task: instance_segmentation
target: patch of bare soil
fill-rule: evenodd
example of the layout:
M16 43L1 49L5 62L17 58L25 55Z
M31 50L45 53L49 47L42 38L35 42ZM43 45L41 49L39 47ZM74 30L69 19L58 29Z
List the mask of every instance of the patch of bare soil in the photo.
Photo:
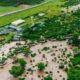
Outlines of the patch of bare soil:
M28 9L29 7L30 9L31 5L24 4L20 4L22 5L19 5L19 7Z
M67 73L65 72L65 68L68 68L69 62L70 64L70 59L73 55L72 49L71 46L70 47L67 43L67 41L55 41L51 42L53 41L49 41L43 44L40 43L30 48L32 52L37 54L34 58L30 57L32 56L26 57L22 54L20 54L16 57L21 58L23 58L27 61L25 73L22 75L25 76L26 79L24 80L43 80L43 77L49 74L53 77L54 80L67 80ZM8 60L7 63L6 67L4 66L5 67L1 70L0 71L0 76L1 80L17 80L15 79L10 75L8 71L11 67L12 66L11 62L12 64L11 60ZM37 68L36 65L36 64L40 62L45 62L43 63L47 64L45 69L43 73L39 73ZM45 51L43 51L41 50L45 47L49 47L49 50ZM64 64L64 68L62 69L59 68L60 64ZM33 72L28 71L30 68ZM71 57L67 56L71 53ZM64 52L65 50L65 54ZM7 51L7 48L6 49Z

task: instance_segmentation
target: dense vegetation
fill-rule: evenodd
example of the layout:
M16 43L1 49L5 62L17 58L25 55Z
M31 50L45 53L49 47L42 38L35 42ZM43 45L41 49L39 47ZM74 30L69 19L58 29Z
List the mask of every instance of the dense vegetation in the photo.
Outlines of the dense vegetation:
M18 61L19 65L20 66L12 66L11 70L9 70L10 74L12 74L15 78L16 76L16 78L20 76L24 73L26 62L23 58L21 58L17 59L19 60L15 59L14 63L17 63Z
M80 33L79 20L79 14L78 14L80 10L75 13L67 14L63 14L62 12L62 14L58 16L54 16L53 18L47 20L42 24L44 25L38 24L37 24L34 26L30 28L29 25L24 26L23 35L22 37L27 39L36 40L50 39L53 38L51 39L63 40L67 38L65 37L70 37L71 41L70 39L71 43L76 44L80 45L79 44L79 42L78 38ZM76 42L77 40L77 44Z
M70 69L68 71L68 80L80 80L80 52L79 52L73 57L75 58L71 59L72 65Z
M80 0L65 0L65 5L63 6L67 6L76 5L80 3Z
M33 4L37 4L42 2L43 1L45 0L0 0L0 5L5 6L17 6L21 4L29 4L27 5L31 4L32 5Z

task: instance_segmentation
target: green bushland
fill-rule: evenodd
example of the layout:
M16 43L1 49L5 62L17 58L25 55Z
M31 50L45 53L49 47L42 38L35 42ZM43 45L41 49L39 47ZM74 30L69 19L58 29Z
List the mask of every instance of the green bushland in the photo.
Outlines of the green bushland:
M74 80L72 79L76 80L80 80L80 52L77 53L73 56L75 57L71 59L72 65L69 69L68 72L68 80Z
M23 37L22 35L23 38L33 40L33 41L36 40L38 41L42 39L47 39L45 40L49 39L64 40L68 37L72 37L71 39L73 40L73 37L75 41L76 41L78 40L75 40L80 36L78 35L77 38L74 36L76 35L73 35L76 31L77 33L78 34L80 34L79 19L80 17L78 15L80 14L77 15L73 13L69 14L63 14L63 13L57 16L53 16L55 17L49 19L45 21L44 20L44 25L36 24L35 26L31 27L28 25L23 26L24 30L23 31ZM79 45L78 43L80 42L77 42L75 43ZM76 12L78 13L80 10L78 11Z
M42 3L41 2L45 0L0 0L0 5L3 6L17 6L21 4L26 4L30 5Z

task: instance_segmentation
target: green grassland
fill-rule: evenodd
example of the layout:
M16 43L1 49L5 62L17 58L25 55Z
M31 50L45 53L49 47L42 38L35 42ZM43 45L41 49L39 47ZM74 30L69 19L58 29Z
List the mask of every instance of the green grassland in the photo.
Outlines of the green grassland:
M6 13L9 12L16 10L18 10L24 8L20 6L23 5L31 5L29 6L36 4L38 4L44 1L45 0L19 0L21 1L13 0L0 0L0 14Z
M50 8L55 8L56 10L55 5L61 4L60 1L60 0L59 1L57 0L55 1L50 1L48 2L35 7L25 10L12 14L7 15L2 17L0 17L0 26L3 26L12 22L12 21L16 21L15 20L28 17L38 13L49 9Z
M21 7L8 6L9 7L0 6L0 14L9 13L7 12L18 10L23 8Z

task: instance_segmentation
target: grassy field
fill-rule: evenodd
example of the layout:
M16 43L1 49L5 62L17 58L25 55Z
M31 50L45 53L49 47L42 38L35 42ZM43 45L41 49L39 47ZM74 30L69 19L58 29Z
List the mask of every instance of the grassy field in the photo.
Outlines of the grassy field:
M29 6L41 3L41 2L45 0L21 0L23 1L20 0L19 2L16 0L0 0L0 14L6 13L9 12L16 10L18 10L23 8L25 8L20 6L24 5L26 6L29 5Z
M53 5L62 4L58 1L60 0L56 0L56 1L53 2L53 1L48 2L44 4L42 4L38 6L34 7L30 9L29 9L19 12L12 14L7 15L2 17L0 17L0 26L3 26L12 22L13 21L14 21L18 19L25 18L29 16L33 15L46 10L53 7L55 6Z
M22 7L18 7L10 6L4 7L6 6L0 6L0 14L2 14L12 11L22 9Z

